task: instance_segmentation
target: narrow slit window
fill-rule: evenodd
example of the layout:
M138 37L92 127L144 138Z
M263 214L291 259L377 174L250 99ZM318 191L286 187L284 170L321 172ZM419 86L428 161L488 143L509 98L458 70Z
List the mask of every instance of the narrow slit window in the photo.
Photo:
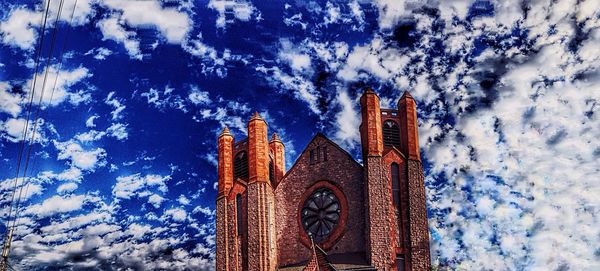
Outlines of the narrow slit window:
M328 159L327 147L325 145L323 148L323 161L327 161Z
M317 146L317 151L316 149L317 154L317 158L316 161L319 162L321 161L321 152L320 154L321 149L320 146Z
M402 255L397 255L396 263L397 267L397 271L404 271L405 269L405 263L404 256Z
M399 169L399 165L396 163L392 163L390 168L391 172L392 186L392 197L394 206L399 210L400 202L400 186Z
M242 196L241 194L237 194L236 197L236 214L237 230L238 234L242 233L243 231L242 222L243 224L242 217L242 210L243 212L242 203Z
M310 162L311 164L315 162L315 157L314 150L310 150Z

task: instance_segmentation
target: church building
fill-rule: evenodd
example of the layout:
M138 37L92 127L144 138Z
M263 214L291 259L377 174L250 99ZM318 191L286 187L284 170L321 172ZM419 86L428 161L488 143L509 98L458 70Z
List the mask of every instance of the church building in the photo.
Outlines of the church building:
M362 121L360 127L362 154L362 164L354 160L350 154L320 132L315 135L290 169L286 171L284 143L274 133L269 140L266 122L256 112L248 124L248 137L237 141L226 127L218 138L218 196L216 202L216 271L321 270L401 270L430 271L429 238L423 170L419 150L416 102L407 91L401 96L395 109L381 109L378 95L370 89L364 92L360 99Z

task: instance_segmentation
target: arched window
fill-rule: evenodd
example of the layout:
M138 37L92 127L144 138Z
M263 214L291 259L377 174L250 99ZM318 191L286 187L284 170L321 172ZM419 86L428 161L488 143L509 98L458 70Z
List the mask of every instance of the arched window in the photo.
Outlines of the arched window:
M399 211L400 203L400 179L399 175L400 175L399 169L399 165L396 163L392 163L390 168L391 172L392 184L392 189L393 203Z
M242 225L242 196L241 194L237 194L236 197L236 212L237 230L238 234L242 233L243 232Z
M237 154L234 160L234 178L248 179L248 159L246 151L242 151Z
M398 148L400 148L400 132L398 124L394 121L390 120L386 120L383 124L383 137L384 145L390 147L394 146Z

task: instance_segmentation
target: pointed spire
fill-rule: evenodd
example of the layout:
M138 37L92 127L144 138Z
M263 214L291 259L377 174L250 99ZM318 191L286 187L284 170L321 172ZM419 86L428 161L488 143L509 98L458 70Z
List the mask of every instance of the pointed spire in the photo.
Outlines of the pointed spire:
M226 126L225 126L222 131L220 135L219 136L219 137L227 135L231 136L231 134L229 128Z
M256 119L257 120L263 120L257 111L255 111L255 112L250 120L251 120L251 121Z
M372 89L371 87L367 87L365 93L375 93Z
M409 98L414 100L414 99L408 91L405 91L400 99L400 100Z
M277 133L273 133L273 134L271 138L270 142L281 142L281 139L279 137Z

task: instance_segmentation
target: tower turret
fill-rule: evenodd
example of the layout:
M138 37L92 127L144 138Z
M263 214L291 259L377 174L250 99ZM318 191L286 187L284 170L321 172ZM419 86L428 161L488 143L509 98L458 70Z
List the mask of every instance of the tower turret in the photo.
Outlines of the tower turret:
M381 112L378 95L370 89L367 89L360 98L362 121L360 127L363 155L365 187L364 194L365 192L366 230L367 258L372 266L376 267L379 270L388 270L392 264L394 255L392 241L390 237L391 232L389 207L391 204L390 192L391 188L387 178L387 169L383 162L383 139L381 117Z
M232 270L234 263L229 262L229 249L232 244L228 229L230 225L230 216L228 208L228 201L227 196L233 185L233 143L234 139L226 126L218 137L218 196L216 202L216 270L221 271Z
M408 196L408 220L410 261L409 264L411 270L430 270L429 233L428 228L424 176L420 155L418 140L417 108L415 99L406 91L398 102L398 111L400 118L400 128L402 132L402 150L405 154L407 158L406 172L407 176Z
M218 195L220 196L228 194L233 185L233 147L234 139L229 130L228 127L224 127L224 128L218 138Z
M277 266L276 233L275 229L274 204L275 206L273 188L269 180L269 144L267 134L267 124L256 112L250 120L248 124L248 155L249 177L247 189L248 205L248 220L254 222L248 225L248 269L259 271L274 271Z
M269 146L273 157L272 162L272 184L275 188L284 175L286 170L285 167L285 150L284 145L277 134L274 132L269 143Z
M259 115L257 111L255 113L248 123L248 151L249 183L258 182L269 182L269 146L267 132L267 124Z
M408 159L411 159L420 161L420 156L418 140L418 128L416 111L417 111L416 103L414 99L407 90L400 99L398 103L398 112L400 116L400 127L402 139L402 152L406 155Z
M360 130L363 154L363 158L370 156L381 156L383 151L383 142L381 118L381 111L379 98L375 92L368 88L363 94L360 99L362 121L360 126Z

